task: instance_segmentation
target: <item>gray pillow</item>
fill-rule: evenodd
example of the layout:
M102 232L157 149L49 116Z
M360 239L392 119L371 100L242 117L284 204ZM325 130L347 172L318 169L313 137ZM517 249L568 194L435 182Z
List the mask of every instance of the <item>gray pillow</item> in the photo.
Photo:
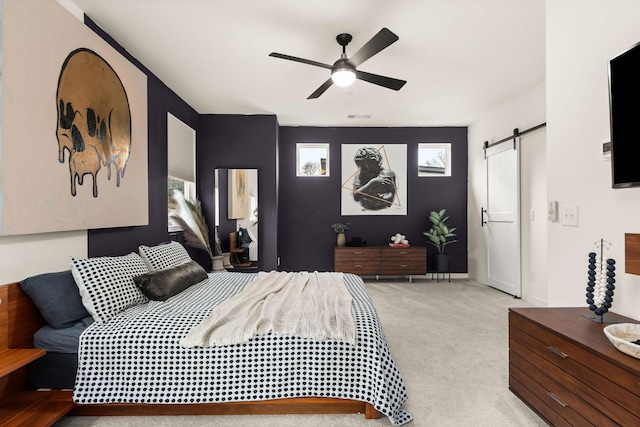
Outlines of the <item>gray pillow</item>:
M60 272L46 273L26 278L20 282L21 289L28 295L40 312L45 321L53 328L59 329L71 327L82 319L90 315L84 306L76 283L70 270Z
M176 266L154 271L133 278L135 283L146 297L152 300L159 301L163 301L183 291L189 287L208 278L206 271L195 261L190 261Z

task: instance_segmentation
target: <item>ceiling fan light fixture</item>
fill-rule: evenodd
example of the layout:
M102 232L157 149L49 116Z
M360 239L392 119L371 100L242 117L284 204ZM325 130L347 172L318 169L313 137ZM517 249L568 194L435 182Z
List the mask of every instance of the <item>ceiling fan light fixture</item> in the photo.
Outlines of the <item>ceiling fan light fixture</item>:
M347 87L351 85L355 80L356 76L353 70L347 69L340 69L333 72L331 77L334 83L335 84L340 87Z
M352 84L356 80L355 70L353 66L347 62L344 58L337 61L332 68L331 78L334 84L340 87L346 87Z

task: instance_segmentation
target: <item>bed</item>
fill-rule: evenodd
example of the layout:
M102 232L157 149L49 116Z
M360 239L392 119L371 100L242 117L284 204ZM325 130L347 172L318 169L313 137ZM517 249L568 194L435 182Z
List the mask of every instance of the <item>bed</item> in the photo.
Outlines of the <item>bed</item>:
M181 271L168 279L166 274L191 262L183 247L175 243L141 248L140 253L119 257L72 259L72 274L82 306L71 305L76 312L62 327L52 329L50 316L42 327L68 333L70 328L79 329L76 352L73 339L68 347L49 347L47 356L28 367L29 387L66 388L72 381L75 406L70 414L89 415L291 413L364 413L367 418L378 418L382 413L395 425L402 425L413 419L402 407L407 398L405 386L391 355L374 307L359 275L343 274L344 284L353 298L352 309L357 338L355 345L335 339L315 339L268 334L255 337L245 343L205 348L186 348L179 343L189 330L207 318L215 307L245 289L255 278L256 274L227 272L202 274ZM43 314L42 302L24 282L19 285ZM162 279L140 284L133 290L130 285L132 277L158 277ZM37 338L37 346L44 347L56 343ZM69 272L60 272L61 276L69 287ZM20 312L15 312L15 322L19 322ZM64 378L52 379L51 372ZM51 294L44 298L51 305ZM64 314L70 309L58 307ZM67 305L71 298L64 296Z

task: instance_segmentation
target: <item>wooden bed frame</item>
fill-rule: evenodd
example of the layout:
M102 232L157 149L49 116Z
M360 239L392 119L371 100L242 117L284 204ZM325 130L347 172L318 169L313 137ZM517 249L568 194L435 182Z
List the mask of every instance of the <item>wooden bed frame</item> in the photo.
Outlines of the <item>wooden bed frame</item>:
M338 414L363 413L366 419L378 419L381 414L369 403L360 401L332 398L308 397L310 398L293 398L263 401L187 404L89 404L75 404L68 415L105 416L158 415L227 415L250 414ZM0 286L0 355L3 349L21 349L33 347L33 333L46 323L29 298L21 289L18 283L12 283ZM17 372L0 379L0 403L18 390L26 390L26 377L23 372ZM71 392L63 391L62 398L71 400ZM57 393L60 397L60 391L51 391Z

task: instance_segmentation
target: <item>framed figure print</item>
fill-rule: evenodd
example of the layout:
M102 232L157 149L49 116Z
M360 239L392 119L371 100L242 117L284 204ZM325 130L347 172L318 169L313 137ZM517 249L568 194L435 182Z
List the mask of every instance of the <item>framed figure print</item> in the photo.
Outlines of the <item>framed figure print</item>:
M341 215L407 215L406 200L407 176L406 158L407 148L406 144L386 144L382 145L370 144L342 144L342 151Z

